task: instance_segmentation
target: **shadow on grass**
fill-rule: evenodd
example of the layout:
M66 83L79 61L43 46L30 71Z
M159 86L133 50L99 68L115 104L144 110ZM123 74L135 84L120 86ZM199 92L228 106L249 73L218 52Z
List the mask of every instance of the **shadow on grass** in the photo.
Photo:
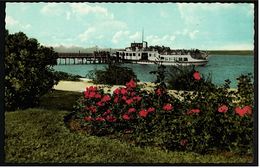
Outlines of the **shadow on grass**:
M78 99L79 98L82 96L82 93L78 92L66 91L54 90L50 91L52 92L46 94L40 98L40 103L38 107L38 108L54 110L58 110L73 111L73 106Z

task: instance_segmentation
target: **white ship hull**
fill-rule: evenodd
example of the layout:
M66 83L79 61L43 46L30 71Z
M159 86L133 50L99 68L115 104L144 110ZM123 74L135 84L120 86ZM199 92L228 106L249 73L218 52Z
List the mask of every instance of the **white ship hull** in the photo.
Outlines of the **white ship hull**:
M188 65L202 66L206 65L208 61L207 58L207 53L200 52L200 53L196 52L196 53L191 51L189 52L182 52L178 51L170 53L162 53L162 54L157 51L153 50L149 50L147 49L147 45L146 43L145 47L140 43L134 43L130 45L132 46L132 47L117 51L114 56L118 59L119 59L123 62L127 62L141 64L154 64L171 65L175 65L190 66ZM140 48L136 47L136 45L138 45L142 47Z
M180 66L192 66L190 65L199 66L205 66L208 62L208 60L202 60L204 61L188 62L174 62L158 61L159 62L151 61L133 61L132 63L147 65L152 64L160 64L165 65ZM131 61L130 59L129 61Z

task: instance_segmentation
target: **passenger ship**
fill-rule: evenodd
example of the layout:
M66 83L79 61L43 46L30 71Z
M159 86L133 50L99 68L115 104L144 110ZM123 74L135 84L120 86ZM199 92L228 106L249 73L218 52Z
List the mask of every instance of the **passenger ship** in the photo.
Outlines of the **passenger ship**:
M114 56L118 59L122 60L124 62L130 62L140 64L152 64L173 65L183 65L185 66L190 65L201 66L206 65L208 61L207 56L208 58L208 53L197 50L174 50L170 52L172 53L159 53L158 51L154 50L149 50L147 46L148 46L148 44L145 40L141 43L131 43L131 47L129 47L125 49L116 51L116 53L112 56Z

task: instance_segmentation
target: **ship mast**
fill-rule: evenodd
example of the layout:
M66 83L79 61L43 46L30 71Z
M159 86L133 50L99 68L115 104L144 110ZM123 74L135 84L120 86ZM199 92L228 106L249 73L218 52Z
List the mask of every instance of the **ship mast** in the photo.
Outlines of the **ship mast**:
M142 29L142 42L143 44L144 36L144 29Z

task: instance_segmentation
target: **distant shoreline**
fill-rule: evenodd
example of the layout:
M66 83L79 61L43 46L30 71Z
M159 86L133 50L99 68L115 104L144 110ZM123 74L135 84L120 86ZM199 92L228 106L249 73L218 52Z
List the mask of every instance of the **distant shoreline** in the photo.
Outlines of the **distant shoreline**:
M254 51L248 50L208 50L209 54L212 55L246 55L244 56L250 55L254 55Z

